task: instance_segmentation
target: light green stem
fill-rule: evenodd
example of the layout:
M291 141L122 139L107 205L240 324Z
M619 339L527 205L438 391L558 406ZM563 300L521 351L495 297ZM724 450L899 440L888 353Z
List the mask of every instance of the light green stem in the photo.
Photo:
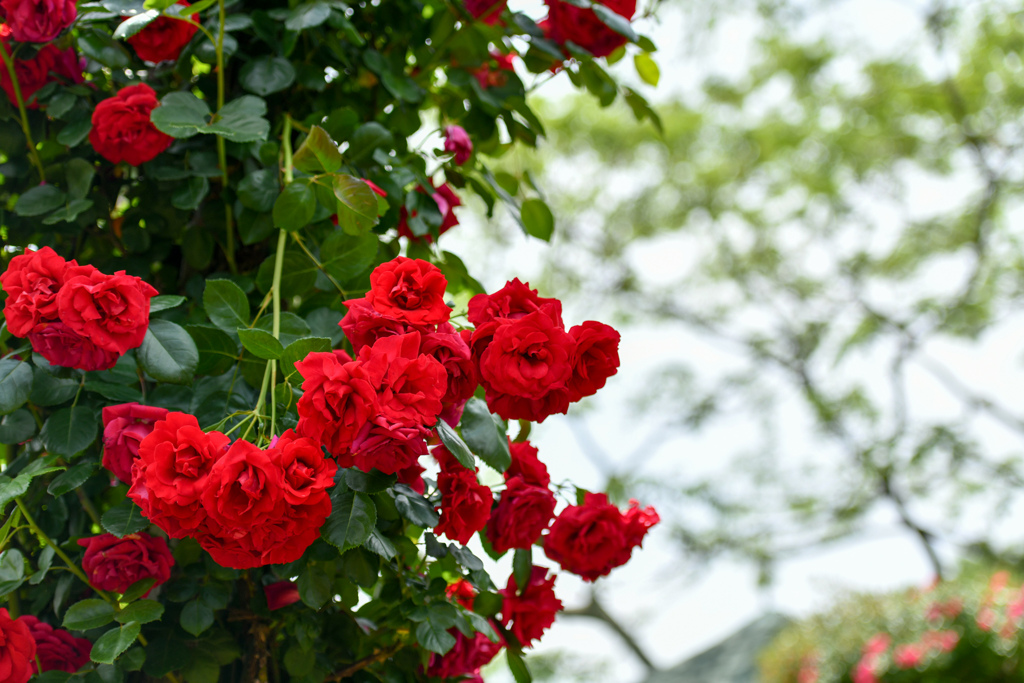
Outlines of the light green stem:
M13 87L16 101L19 110L22 128L25 136L30 156L39 174L41 182L46 183L45 172L31 133L24 100L15 68L13 56L8 53L6 44L0 41L0 56L4 63Z
M88 578L78 565L70 559L70 557L37 525L34 519L19 497L14 499L18 508L21 512L30 529L39 540L53 549L56 554L67 566L70 571L87 585L91 586ZM97 589L93 588L103 599L116 605L116 601L104 592Z
M272 285L272 308L273 314L272 333L276 339L280 339L281 297L281 279L283 268L283 262L287 239L287 230L281 229L279 234ZM284 178L286 186L294 181L292 143L291 145L292 119L286 113L283 131ZM270 398L271 412L270 434L273 438L276 426L276 400L274 396L274 390L276 386L277 366L276 360L271 360L271 394Z

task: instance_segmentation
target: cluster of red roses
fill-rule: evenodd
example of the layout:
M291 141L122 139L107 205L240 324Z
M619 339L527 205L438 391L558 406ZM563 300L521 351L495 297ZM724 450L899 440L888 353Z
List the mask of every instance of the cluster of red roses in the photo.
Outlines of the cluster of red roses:
M566 413L570 404L597 392L617 370L619 365L618 348L620 335L610 326L594 321L587 321L566 331L561 315L561 301L542 297L515 278L494 294L475 295L469 303L468 317L477 329L462 333L470 345L490 410L505 419L521 419L539 422L556 413Z
M438 268L424 261L399 257L376 268L370 276L371 287L364 298L346 301L349 310L340 324L353 347L355 358L342 351L310 354L295 366L303 378L303 396L299 399L297 432L320 443L345 467L357 467L365 471L375 468L387 474L399 473L400 480L413 484L419 476L418 458L427 452L426 443L439 416L452 424L458 423L465 402L471 397L478 383L468 347L447 321L451 312L443 299L447 281Z
M109 276L90 265L81 266L75 261L66 261L47 246L37 251L29 251L12 259L6 271L0 275L0 284L8 295L3 309L8 330L16 337L28 337L34 350L54 365L91 371L108 369L114 366L121 355L142 343L148 328L150 300L157 292L151 285L122 271Z
M315 442L287 430L264 450L241 438L233 443L222 432L203 432L194 416L170 411L152 424L151 430L137 445L137 455L132 461L129 496L141 508L147 519L173 538L193 537L222 566L241 569L295 561L319 537L320 529L332 509L328 493L337 469ZM114 450L128 450L134 439L129 435L111 439L113 421L131 419L123 416L109 421L104 443L114 442ZM124 452L104 455L104 464L123 479ZM128 425L145 431L147 417Z

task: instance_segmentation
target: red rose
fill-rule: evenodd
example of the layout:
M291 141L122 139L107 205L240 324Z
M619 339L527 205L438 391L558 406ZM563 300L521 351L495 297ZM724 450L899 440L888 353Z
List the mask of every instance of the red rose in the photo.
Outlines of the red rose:
M438 230L438 237L460 223L454 212L454 208L462 205L461 200L446 182L439 187L431 187L432 193L422 186L417 187L417 191L425 194L429 193L436 204L442 217L442 222ZM397 229L399 236L418 241L433 242L433 236L429 234L415 235L408 224L409 214L407 209L403 206L400 213ZM419 212L413 211L412 216L416 216Z
M521 477L513 477L507 481L507 486L500 496L498 504L491 512L486 531L489 540L496 553L502 554L513 548L520 549L530 548L552 521L556 504L555 496L548 488L525 483Z
M539 399L524 398L510 395L487 392L485 396L488 406L492 412L507 420L520 419L540 423L552 414L567 414L570 404L568 389L555 389Z
M459 334L446 324L437 332L423 335L419 351L436 359L443 367L447 374L447 382L445 394L442 398L442 403L447 404L461 403L473 396L479 381L476 369L469 346Z
M473 637L467 637L453 627L449 632L456 637L456 643L443 657L433 653L426 674L430 676L445 679L462 677L467 675L477 677L469 681L479 680L479 671L495 657L504 645L500 643L493 643L482 633L475 633Z
M493 501L493 497L489 488L480 484L474 472L464 467L456 469L442 470L438 476L438 487L442 495L440 520L434 532L439 535L443 534L448 538L463 545L467 544L472 536L486 526Z
M37 109L40 105L32 96L45 85L55 80L62 80L68 83L82 83L83 66L72 48L62 50L53 45L45 45L30 59L22 59L15 57L14 66L22 98L29 109ZM17 99L13 84L6 69L0 69L0 86L5 92L11 104L17 107ZM7 40L0 37L4 47L10 55L11 50ZM0 28L0 36L4 34Z
M272 453L275 464L283 470L282 492L285 502L290 506L315 505L328 496L327 489L333 486L337 467L334 461L325 458L323 451L314 440L298 436L291 430L287 430L278 438L272 448L267 451Z
M477 593L470 582L463 578L459 578L454 582L448 585L445 591L447 597L468 610L472 610L475 598Z
M593 581L628 561L634 547L639 546L648 529L660 520L652 507L639 511L637 503L633 502L635 512L631 511L624 515L613 505L609 503L605 494L586 493L583 505L568 507L557 517L544 541L544 549L547 556L560 564L562 568L578 575L588 581Z
M507 83L508 77L506 72L514 72L513 60L516 55L515 53L505 55L495 51L490 52L491 62L487 62L473 72L481 88L484 89L503 86Z
M339 324L347 338L353 347L353 352L358 353L364 346L370 346L379 338L404 334L415 331L426 331L429 327L411 325L394 320L380 313L375 309L363 298L345 301L348 311Z
M539 297L537 290L530 289L528 283L523 283L517 278L507 282L503 288L491 294L476 294L468 303L468 320L477 327L493 320L517 320L544 307L555 324L561 325L561 303L558 299Z
M173 538L182 538L192 534L204 524L208 514L199 502L214 464L228 449L231 440L220 432L204 433L194 416L171 411L164 420L156 422L152 432L141 441L132 472L132 485L127 495L142 509L145 516Z
M269 611L273 611L283 608L300 601L301 598L296 583L286 580L263 586Z
M583 397L593 395L604 386L608 378L616 373L619 366L618 348L620 339L619 333L610 326L594 321L586 321L582 325L571 327L569 334L577 344L572 375L567 385L570 393L570 400L574 402Z
M550 476L545 465L539 460L538 451L529 441L517 442L510 442L511 464L503 475L507 481L514 477L519 477L526 483L536 486L547 487L550 483Z
M45 325L42 330L27 335L35 352L40 354L52 365L74 368L89 371L107 370L115 366L121 354L98 347L88 338L76 332L62 322L56 322Z
M7 294L3 312L8 328L12 335L23 338L33 331L41 331L45 325L58 319L57 294L64 282L67 271L78 266L75 261L68 263L48 246L36 251L29 250L11 259L5 272L0 275L0 283Z
M304 393L297 403L299 419L296 429L300 435L314 439L336 456L348 450L357 434L370 419L378 414L380 410L376 392L360 362L351 361L345 362L338 354L318 352L308 354L305 359L295 364L298 371L303 377L302 389Z
M555 595L553 587L555 576L549 576L546 568L534 566L525 590L520 594L514 577L510 577L506 588L500 592L504 599L501 614L501 623L509 629L523 647L528 647L541 638L543 634L554 622L556 613L562 610L563 604Z
M77 15L76 0L0 0L0 9L13 38L18 42L49 43L74 22Z
M549 37L556 42L563 44L570 41L584 48L596 57L607 56L627 42L626 38L609 27L597 17L592 9L585 9L560 0L544 0L549 8L548 20L550 25ZM631 20L636 10L636 0L596 0L627 20Z
M479 19L489 25L494 25L500 21L502 13L507 5L507 0L466 0L465 3L466 10L475 18Z
M367 422L356 437L349 453L337 456L339 464L343 467L356 467L365 472L376 469L386 474L395 473L415 467L420 456L427 453L425 437L430 432L426 428L416 425L397 425L382 419L372 422Z
M126 484L132 484L132 466L138 454L140 444L153 430L154 423L167 417L168 410L160 407L146 406L135 403L128 403L104 407L101 412L104 426L103 439L104 448L103 457L103 465L119 479Z
M159 105L154 89L143 83L122 88L116 95L101 102L95 108L92 118L92 128L89 134L90 141L96 151L107 160L115 164L124 161L133 166L138 166L153 159L169 147L174 139L157 129L150 120L151 111Z
M221 527L211 520L208 533L196 537L200 544L220 566L237 569L248 569L274 564L287 564L300 558L305 551L320 535L320 528L331 512L331 505L328 496L314 504L285 509L280 516L270 519L251 529ZM297 513L296 517L291 517L291 513Z
M551 391L563 388L572 373L573 339L542 311L537 311L522 318L505 323L496 330L490 343L480 357L480 370L482 381L487 391L498 394L508 394L523 398L540 399ZM501 414L504 419L517 419L518 416Z
M468 161L472 154L473 146L471 139L465 129L457 125L450 125L444 128L445 137L444 152L454 155L454 160L457 165L461 165ZM500 10L498 10L495 16L500 16Z
M398 482L407 485L414 491L422 495L425 493L426 487L422 475L425 470L418 462L396 472ZM424 452L425 454L426 448L424 443Z
M420 333L414 332L407 334L379 339L370 347L365 347L360 351L359 359L372 386L377 389L380 414L390 422L405 425L433 426L442 408L441 400L447 389L447 377L444 367L431 356L420 354Z
M197 31L198 27L181 20L165 16L160 16L136 34L128 38L127 42L133 47L140 59L155 63L170 60L177 60L182 50L189 42ZM176 6L189 7L190 3L185 0L179 0ZM193 22L199 22L200 18L198 14L193 14L191 18Z
M95 269L88 274L74 275L70 272L57 297L59 319L74 331L89 339L100 348L122 355L129 350L142 344L149 322L150 299L158 293L153 287L139 278L119 271L113 275L106 275Z
M415 325L434 325L445 322L449 319L451 311L445 303L444 296L447 280L437 267L425 261L400 257L376 267L370 276L370 289L364 298L378 312L397 321Z
M262 450L250 442L240 439L232 444L226 453L213 464L201 498L203 506L214 523L230 531L243 531L247 534L263 523L282 514L284 506L284 471L274 460L274 449Z
M86 548L81 567L88 577L91 585L100 590L123 593L140 580L156 578L153 588L166 582L170 577L174 559L164 539L141 532L120 538L109 533L78 541L79 545Z
M11 619L7 608L0 608L0 681L7 683L27 683L34 671L34 662L37 652L37 645L32 636L29 625L22 619Z
M36 656L43 672L53 670L74 673L90 661L92 642L84 638L76 638L64 629L57 629L31 615L24 615L18 619L27 625L36 644ZM40 673L33 659L32 664L32 674Z

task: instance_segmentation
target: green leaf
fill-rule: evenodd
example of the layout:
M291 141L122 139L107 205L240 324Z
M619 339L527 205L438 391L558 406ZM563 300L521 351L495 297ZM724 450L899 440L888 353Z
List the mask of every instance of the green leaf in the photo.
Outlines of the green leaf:
M316 198L311 188L306 183L296 182L286 186L275 202L273 209L273 218L275 226L282 229L292 231L297 230L309 224L315 214L317 205Z
M658 85L660 77L660 70L657 64L650 55L645 52L634 54L634 65L642 80L650 85L655 87Z
M16 444L25 442L35 434L36 428L36 423L28 410L21 409L13 412L0 419L0 443L7 444Z
M90 118L83 118L78 120L72 121L63 127L57 135L56 140L58 143L72 148L82 143L86 138L91 130L92 124Z
M635 32L630 24L629 20L606 6L595 2L592 6L592 10L599 20L614 31L627 38L630 42L635 43L639 42L639 37Z
M34 405L43 407L57 405L69 400L75 396L80 385L80 381L73 377L64 379L56 377L40 367L36 367L33 376L33 384L29 399Z
M339 225L349 234L357 234L365 231L379 222L377 196L363 180L349 175L338 174L333 177L333 192L339 203L338 212Z
M23 554L17 549L13 548L0 553L0 597L4 596L16 590L24 583L25 577L25 564Z
M289 30L298 32L309 28L313 28L322 24L327 20L331 13L331 9L327 2L317 1L312 3L301 5L291 10L285 22L285 28Z
M372 552L388 560L394 559L397 555L397 550L390 540L380 533L378 529L374 528L369 536L363 544L363 546Z
M69 469L56 477L50 484L47 490L50 495L58 497L75 489L82 485L96 470L96 464L92 462L82 462Z
M279 340L270 333L260 329L239 328L237 332L243 346L247 350L257 357L268 360L275 360L280 358L284 348Z
M38 216L49 212L62 206L65 202L66 196L63 191L52 185L45 184L30 188L20 196L14 206L14 212L20 216Z
M176 138L185 138L193 136L207 126L207 120L210 115L210 110L206 103L188 92L172 92L162 98L160 106L152 110L150 118L155 127L166 134Z
M214 623L214 615L213 611L199 600L194 600L186 604L181 613L180 618L180 623L183 629L192 635L197 637L209 628Z
M283 266L280 284L282 298L287 299L304 294L314 287L316 280L316 267L305 254L297 251L287 251L283 257ZM257 272L256 282L261 291L269 293L272 288L275 265L275 255L270 255L261 265ZM272 320L271 316L264 316L259 323Z
M115 619L120 623L125 624L132 622L142 624L157 621L161 618L164 612L164 605L159 602L154 600L145 599L143 600L138 600L130 604L119 613L115 615Z
M83 199L87 196L96 172L95 166L91 163L84 159L76 157L68 160L64 165L65 176L68 188L69 197L73 199Z
M489 412L486 402L477 398L471 398L465 405L461 422L461 432L467 446L486 464L500 473L504 471L512 464L507 435L500 419Z
M277 197L280 191L277 171L273 169L259 169L249 173L239 184L238 189L239 200L245 207L257 212L263 213L270 212L274 206Z
M280 325L278 337L282 343L287 346L302 338L310 337L310 331L309 327L303 319L293 313L287 312L282 312L279 319ZM253 327L270 332L272 330L273 320L272 316L263 316Z
M246 95L227 103L217 114L214 121L201 132L216 134L232 142L249 142L266 140L270 130L270 122L264 118L267 111L266 101L258 97Z
M70 408L65 408L55 413L48 418L43 427L40 434L44 445L49 453L70 458L85 450L96 439L98 431L98 421L92 410L81 406Z
M24 404L29 398L33 382L33 373L30 365L21 361L8 359L0 361L0 415L6 415L13 412Z
M506 648L506 655L509 668L514 678L516 683L532 683L532 676L527 666L520 653L514 652L512 648Z
M532 548L518 549L514 552L513 566L513 575L520 593L521 594L528 585L533 566L532 561Z
M374 529L376 521L376 509L370 497L360 492L351 491L340 485L336 485L331 493L332 511L320 531L324 539L342 551L363 544Z
M456 639L448 630L454 626L459 614L453 605L445 603L416 608L410 615L411 620L420 622L415 631L416 639L422 647L438 654L443 655L454 646Z
M63 619L63 627L70 630L86 631L106 625L114 620L114 609L112 605L101 599L85 599L69 607Z
M93 206L93 201L85 199L74 199L64 206L45 216L42 220L43 225L53 225L63 222L73 222L79 215Z
M439 523L439 516L427 499L404 484L398 484L394 486L395 494L395 505L401 515L418 526L425 528L433 528Z
M113 384L102 382L87 380L84 385L84 390L89 392L96 393L110 400L118 402L142 402L142 396L141 392L137 387Z
M369 472L364 472L356 468L350 468L345 470L345 483L353 490L369 494L374 494L383 492L395 484L397 480L396 475L388 475L383 473L376 469L373 469Z
M323 337L307 337L293 342L284 348L280 356L280 363L285 381L297 383L301 381L301 377L295 377L297 371L294 364L302 360L311 353L318 352L327 352L331 350L331 340Z
M521 219L526 232L530 235L549 242L554 232L554 218L550 209L542 199L529 199L523 202L521 209Z
M13 480L5 475L0 475L0 513L4 510L6 504L15 498L22 496L28 490L32 477L21 474Z
M190 335L180 326L169 321L157 319L150 321L150 325L143 342L137 352L139 364L152 378L158 381L176 384L187 384L191 382L199 360L198 350Z
M209 191L209 182L207 178L201 177L192 177L177 186L171 195L171 205L183 211L194 211L199 206ZM193 267L200 268L206 266L202 261L192 258L188 260ZM184 242L183 249L188 252L190 246L195 244L195 239ZM209 262L209 256L204 260ZM212 237L210 243L212 250ZM191 253L195 253L194 248Z
M133 36L141 31L160 16L161 12L155 9L149 9L149 10L131 17L120 23L115 30L113 34L114 39L124 40Z
M209 319L218 327L227 332L233 333L238 327L249 327L250 309L248 299L240 287L229 280L208 280L203 295L204 308Z
M248 62L242 69L239 76L242 86L248 91L263 96L285 89L295 81L295 71L290 61L282 57L273 57L265 56Z
M160 311L172 309L180 305L186 301L186 297L174 295L160 295L150 299L150 313L154 313Z
M138 581L131 585L121 598L121 602L126 602L131 603L147 593L156 583L156 577L151 577Z
M315 610L321 609L331 598L331 577L327 575L324 564L309 562L298 577L297 584L300 597L305 604Z
M185 328L195 343L199 354L199 362L196 368L196 375L220 375L230 369L239 358L238 343L219 328L207 325L189 325Z
M345 282L363 273L374 263L378 250L379 240L376 234L370 231L354 236L339 231L331 234L321 246L320 259L325 271L340 282Z
M295 168L310 174L323 172L332 173L336 172L343 165L343 159L337 145L323 128L315 125L310 128L309 134L293 155L293 163Z
M101 526L108 532L120 538L141 531L149 526L149 522L143 515L141 510L131 500L126 500L105 512L101 518Z
M53 559L55 556L55 551L53 547L47 545L40 553L37 562L38 569L29 579L30 585L37 585L44 580L52 564Z
M358 165L370 157L376 149L392 145L394 141L394 137L388 129L376 122L370 122L361 125L352 136L347 153L352 163Z
M469 469L474 470L476 466L473 454L466 444L454 429L443 420L438 420L437 427L438 434L443 444L456 458L461 464Z
M141 631L141 625L137 623L130 623L104 633L93 645L91 655L92 661L102 664L113 664L116 659L135 642Z

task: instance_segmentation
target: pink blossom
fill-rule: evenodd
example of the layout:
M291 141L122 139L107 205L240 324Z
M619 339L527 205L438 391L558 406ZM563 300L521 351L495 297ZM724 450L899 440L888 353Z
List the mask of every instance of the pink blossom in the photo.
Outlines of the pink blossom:
M473 148L472 142L467 132L462 127L455 125L450 125L445 128L445 138L444 151L448 153L454 154L454 159L457 165L462 165L469 159L472 154Z

